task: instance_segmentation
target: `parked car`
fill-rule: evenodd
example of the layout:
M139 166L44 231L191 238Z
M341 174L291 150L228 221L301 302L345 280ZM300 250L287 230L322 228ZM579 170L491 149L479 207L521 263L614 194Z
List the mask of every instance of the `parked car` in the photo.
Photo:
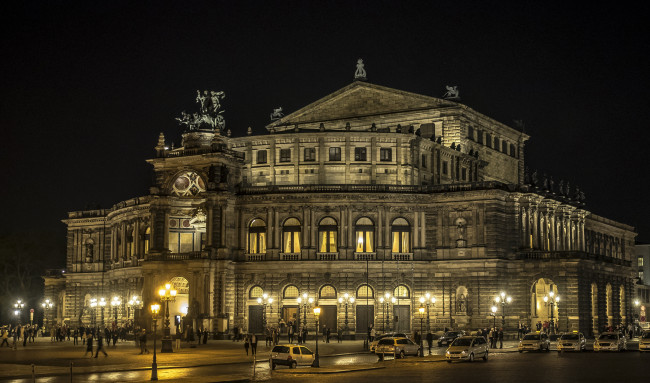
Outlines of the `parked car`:
M438 347L441 347L443 344L449 346L455 339L465 335L464 331L460 330L462 331L448 331L443 334L438 340Z
M487 341L481 336L464 336L456 339L454 341L448 348L445 354L447 362L450 363L454 360L466 360L471 363L475 358L482 357L484 361L487 361L489 352Z
M625 351L627 348L627 342L625 336L617 332L603 332L594 343L594 351Z
M639 338L639 351L641 352L645 352L650 351L650 331L646 331L642 333L642 334Z
M308 347L289 344L284 345L277 345L272 349L269 363L272 370L275 369L276 365L282 365L289 366L289 368L295 368L299 365L307 365L311 366L314 361L315 357L312 351L307 348Z
M550 342L547 334L543 333L537 333L535 334L526 334L523 338L519 343L518 350L521 354L524 351L550 351Z
M386 338L392 337L396 337L409 338L408 334L404 333L397 333L389 332L391 333L386 333L375 337L373 341L372 343L371 341L369 348L370 348L370 352L374 352L379 340Z
M403 358L407 355L412 355L417 356L419 352L419 346L410 339L403 337L388 337L380 340L375 348L375 354L379 356L380 359L383 359L384 354L390 354L395 355L396 358Z
M568 334L563 334L558 341L557 346L557 352L568 351L586 351L586 339L582 333L575 332Z

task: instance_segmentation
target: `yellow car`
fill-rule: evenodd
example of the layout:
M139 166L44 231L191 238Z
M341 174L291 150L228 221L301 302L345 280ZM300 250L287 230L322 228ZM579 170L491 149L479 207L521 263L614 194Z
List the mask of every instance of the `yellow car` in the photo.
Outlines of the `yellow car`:
M550 351L550 342L547 334L543 333L537 333L535 334L526 334L523 338L519 343L518 350L521 354L524 351Z
M568 351L586 351L586 339L582 333L575 332L570 334L563 334L560 338L557 343L557 352Z
M650 331L646 331L640 336L639 341L639 351L642 352L646 352L650 351Z
M601 334L594 344L594 352L603 351L617 351L626 350L627 348L626 338L622 334L615 332L606 332Z

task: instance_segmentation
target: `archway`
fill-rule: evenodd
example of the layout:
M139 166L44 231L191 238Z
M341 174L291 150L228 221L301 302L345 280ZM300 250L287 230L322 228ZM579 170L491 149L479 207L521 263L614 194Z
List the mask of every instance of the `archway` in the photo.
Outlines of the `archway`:
M170 328L173 334L181 332L188 326L192 327L192 324L185 321L185 317L187 316L189 309L189 283L185 277L175 277L170 280L171 287L177 291L176 299L172 302L169 303L170 324Z
M558 290L557 286L552 280L545 278L541 278L533 283L531 290L531 328L535 329L546 324L547 325L552 321L555 323L559 323L559 314L558 305L553 298L558 296Z

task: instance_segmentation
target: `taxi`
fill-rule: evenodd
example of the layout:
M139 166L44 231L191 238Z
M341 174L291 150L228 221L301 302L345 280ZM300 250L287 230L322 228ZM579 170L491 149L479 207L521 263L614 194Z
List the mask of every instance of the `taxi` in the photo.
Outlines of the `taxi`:
M489 353L487 341L481 336L464 336L462 337L456 338L446 351L445 356L448 363L450 363L454 360L464 360L471 362L480 357L487 362Z
M603 332L599 337L594 343L594 352L603 351L619 351L627 349L627 344L625 336L617 332Z
M639 338L639 351L642 352L646 352L650 351L650 331L645 331Z
M518 350L521 354L524 351L550 351L550 342L547 334L538 332L534 334L528 334L523 337L518 346Z
M576 331L572 333L562 335L557 342L557 352L568 351L586 351L586 340L583 334Z

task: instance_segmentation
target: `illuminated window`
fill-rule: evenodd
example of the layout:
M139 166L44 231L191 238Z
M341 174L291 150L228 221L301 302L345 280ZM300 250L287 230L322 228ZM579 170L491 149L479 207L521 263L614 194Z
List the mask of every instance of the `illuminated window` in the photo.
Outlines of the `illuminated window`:
M260 219L254 219L251 223L249 227L248 242L248 252L251 254L266 254L266 225L264 221Z
M267 162L267 151L265 150L258 150L257 153L257 164L266 164Z
M392 253L408 253L411 251L410 244L410 226L407 221L403 218L398 218L393 221L391 228L392 238Z
M144 252L146 255L149 251L150 243L150 239L151 231L150 227L147 227L144 234Z
M322 299L327 299L336 298L336 291L334 287L330 285L324 285L320 290L319 297Z
M171 190L172 194L179 196L195 196L200 193L205 191L205 184L201 177L197 173L193 172L187 172L177 177L173 184Z
M284 253L299 253L301 250L301 244L300 240L301 228L300 223L297 219L293 218L288 218L285 222L283 226L283 247Z
M374 223L368 218L365 217L358 219L355 225L356 252L374 252Z
M204 232L197 230L191 223L189 218L181 218L173 217L169 219L169 250L173 253L186 253L200 250L202 235Z
M394 290L394 294L393 294L395 298L410 298L410 292L407 286L402 285L398 285Z
M325 217L320 221L318 229L319 235L319 252L324 253L337 252L337 233L338 229L336 221L330 217Z
M285 298L298 298L299 296L299 289L294 285L290 285L285 288L283 296Z
M357 290L357 299L374 298L374 291L371 286L365 285L361 285Z
M339 147L330 147L329 150L329 161L341 161L341 148Z
M264 293L263 289L259 286L255 286L251 288L249 292L249 298L254 299L261 297L262 297L263 293Z
M643 257L638 257L638 265L639 267L643 267L644 263L643 265Z

